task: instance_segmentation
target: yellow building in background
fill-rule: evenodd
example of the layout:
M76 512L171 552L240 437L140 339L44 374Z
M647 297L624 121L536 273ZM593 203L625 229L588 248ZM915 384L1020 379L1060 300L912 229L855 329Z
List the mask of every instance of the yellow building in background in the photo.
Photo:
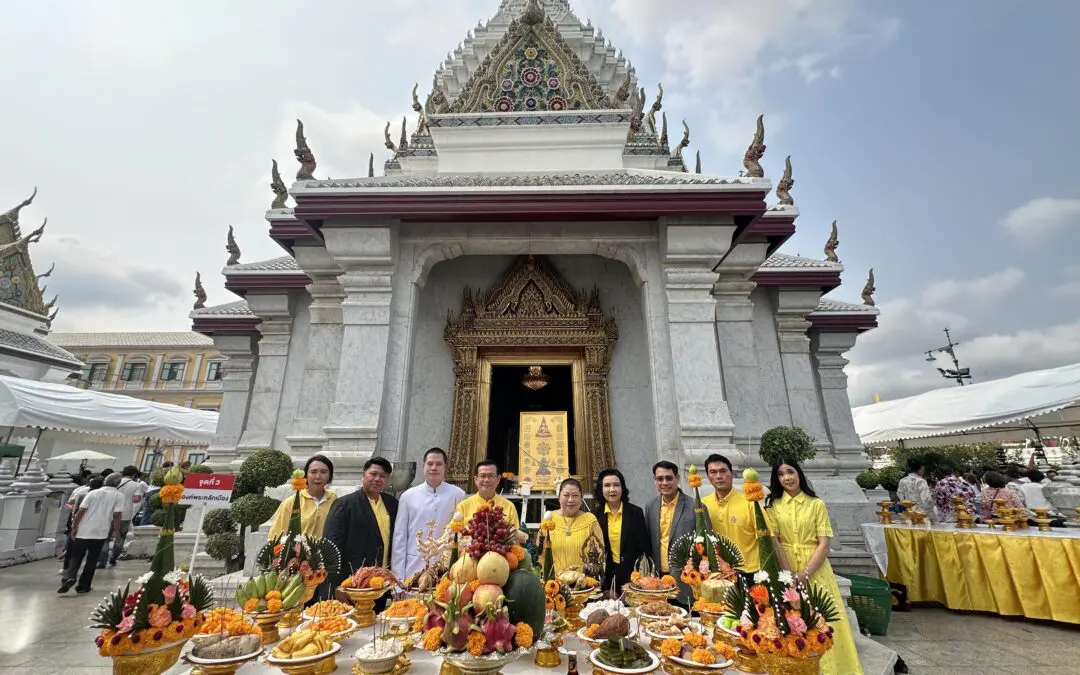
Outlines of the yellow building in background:
M69 380L75 386L131 396L146 400L211 411L219 411L222 397L222 381L226 358L215 349L212 338L193 332L141 332L123 333L103 332L99 333L53 333L48 336L49 342L76 355L86 365L80 375ZM168 459L178 463L189 459L194 465L205 459L205 448L178 446L151 446L138 448L135 464L148 473Z

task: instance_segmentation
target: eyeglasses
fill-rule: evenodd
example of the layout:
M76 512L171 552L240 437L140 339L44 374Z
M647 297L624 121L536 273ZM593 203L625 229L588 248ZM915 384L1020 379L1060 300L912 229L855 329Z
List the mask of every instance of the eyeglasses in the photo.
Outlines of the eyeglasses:
M668 476L655 476L654 479L655 482L662 483L673 482L677 480L677 478L673 476Z
M477 478L481 480L490 480L497 479L499 476L496 474L477 474Z

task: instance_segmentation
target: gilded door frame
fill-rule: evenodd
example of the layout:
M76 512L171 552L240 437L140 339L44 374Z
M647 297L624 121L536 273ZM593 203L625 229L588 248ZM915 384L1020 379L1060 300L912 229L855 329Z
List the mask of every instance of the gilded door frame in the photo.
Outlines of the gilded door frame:
M603 315L597 288L590 292L574 290L544 256L519 256L497 283L482 293L465 288L460 312L456 318L451 311L443 334L452 356L455 379L449 451L449 481L468 487L474 464L485 457L492 368L499 363L523 365L571 365L574 387L575 443L579 474L590 484L600 469L614 465L608 381L609 363L619 334L614 319Z

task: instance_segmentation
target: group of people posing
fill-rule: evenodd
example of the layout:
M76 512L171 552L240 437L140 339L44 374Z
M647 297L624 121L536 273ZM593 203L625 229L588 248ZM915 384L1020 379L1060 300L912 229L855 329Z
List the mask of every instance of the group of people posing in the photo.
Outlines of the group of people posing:
M416 549L416 532L441 534L457 512L467 521L479 507L489 502L501 508L512 527L520 528L518 507L498 492L501 475L495 461L481 461L475 467L473 481L477 492L469 496L461 488L446 482L447 456L441 448L431 448L423 456L424 482L403 492L399 499L382 493L393 466L380 456L366 461L361 489L339 499L327 486L333 479L332 461L318 454L307 460L306 468L308 488L300 492L302 532L334 541L342 553L342 568L333 584L339 584L351 570L370 565L386 566L401 580L420 572L425 563ZM593 508L587 507L585 490L577 479L565 479L558 487L559 509L552 513L551 549L555 572L583 566L586 543L601 542L605 559L603 587L620 593L640 559L648 557L659 572L678 578L679 570L669 569L668 552L672 542L695 529L695 499L680 488L679 466L662 460L651 468L656 494L642 507L632 502L623 474L613 467L600 471L593 489ZM782 568L829 591L840 612L833 648L822 662L822 672L862 673L837 583L827 558L833 533L825 503L816 496L797 461L783 458L772 467L765 514ZM757 524L753 503L733 487L734 469L728 458L714 454L705 459L706 474L715 491L702 499L709 528L733 541L743 553L744 565L737 571L749 579L760 567ZM287 530L293 501L285 500L272 521L269 536L272 541ZM687 607L693 602L690 588L681 583L676 603Z

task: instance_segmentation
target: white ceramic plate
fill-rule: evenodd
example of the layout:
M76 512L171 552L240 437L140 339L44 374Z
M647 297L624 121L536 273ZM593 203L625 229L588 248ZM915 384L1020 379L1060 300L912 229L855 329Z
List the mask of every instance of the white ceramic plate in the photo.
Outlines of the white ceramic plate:
M681 633L678 635L663 635L655 633L649 628L645 628L644 631L647 636L654 639L664 640L670 638L678 638L685 633ZM705 628L699 624L695 623L689 623L689 631L699 634L705 634Z
M733 660L728 660L708 665L699 663L678 657L670 656L668 658L675 663L684 666L698 669L711 670L722 670L727 668L734 664Z
M332 648L326 652L314 656L298 659L282 659L273 656L272 652L266 657L266 662L272 665L298 665L308 663L312 663L326 658L341 651L342 647L341 643L333 643Z
M596 609L600 609L601 608L588 609L588 605L579 612L579 618L584 621L588 619L589 614ZM631 612L629 608L624 605L619 608L619 614L620 614L629 618L631 616Z
M648 651L646 652L650 660L650 665L646 667L638 669L620 669L604 664L597 659L600 649L595 649L590 653L589 658L590 662L597 667L607 672L623 675L642 675L646 673L650 673L658 667L660 663L659 658L653 653Z
M190 651L185 655L185 659L189 662L196 665L227 665L235 663L241 663L259 656L264 652L261 646L258 650L246 655L224 659L206 659L194 656Z
M332 638L342 638L347 636L357 629L357 622L350 618L345 617L348 622L349 622L350 626L347 630L330 634ZM313 628L317 620L312 620L304 623L300 626L298 630ZM335 617L326 617L329 618L337 618Z
M654 621L659 620L665 620L671 615L654 615L643 612L639 606L638 611L638 615L643 618ZM688 611L680 607L673 605L670 606L675 610L676 610L674 615L685 618L689 613Z

